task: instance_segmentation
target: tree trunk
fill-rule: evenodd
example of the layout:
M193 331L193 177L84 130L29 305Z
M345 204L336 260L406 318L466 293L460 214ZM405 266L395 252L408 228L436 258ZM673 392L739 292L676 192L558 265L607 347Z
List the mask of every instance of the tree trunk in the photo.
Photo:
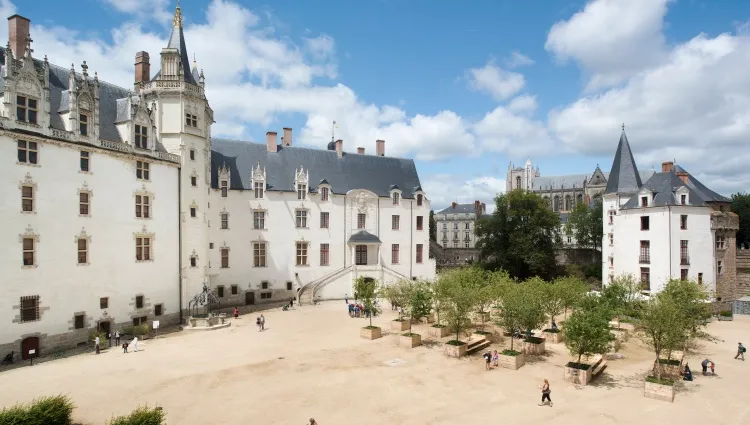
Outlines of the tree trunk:
M578 358L577 363L580 365L582 355L583 354L579 352L578 354Z

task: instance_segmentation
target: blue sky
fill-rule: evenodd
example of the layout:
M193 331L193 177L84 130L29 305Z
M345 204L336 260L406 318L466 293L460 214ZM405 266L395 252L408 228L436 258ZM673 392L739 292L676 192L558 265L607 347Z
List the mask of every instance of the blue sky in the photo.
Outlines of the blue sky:
M640 168L659 168L661 161L674 159L713 188L725 194L750 189L748 137L750 132L750 1L723 0L476 1L381 0L365 1L323 0L312 1L182 0L188 50L206 72L208 98L217 115L214 135L262 141L266 131L288 126L295 128L295 143L321 147L330 140L331 120L338 120L337 138L343 138L346 151L361 146L373 153L375 139L386 139L386 153L414 157L424 186L436 209L450 202L491 201L493 194L503 190L508 161L520 164L530 157L544 176L591 172L598 163L608 172L623 121ZM135 51L149 50L153 63L169 34L175 2L164 0L79 0L75 8L64 2L0 0L0 7L8 16L15 11L31 19L35 53L63 66L84 61L104 79L127 87L132 82Z

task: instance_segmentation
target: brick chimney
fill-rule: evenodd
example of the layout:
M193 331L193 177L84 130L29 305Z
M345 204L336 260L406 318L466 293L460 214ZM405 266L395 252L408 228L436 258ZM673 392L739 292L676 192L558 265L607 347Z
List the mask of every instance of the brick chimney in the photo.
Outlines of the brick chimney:
M451 205L452 209L455 209L457 205L456 201L455 203L454 201Z
M285 146L292 146L293 139L292 132L292 128L283 128L283 134L282 145Z
M135 89L137 93L140 89L140 85L143 83L146 83L150 81L150 63L149 54L144 51L136 53L135 62Z
M683 183L687 185L689 181L688 177L688 173L683 171L682 171L674 173L680 178L680 179Z
M277 152L277 133L275 132L270 132L270 131L266 133L267 143L267 148L268 152L275 153Z
M376 140L376 156L385 156L385 141L383 140Z
M365 148L363 147L358 147L357 149L357 153L361 155L365 154Z
M30 35L29 29L30 27L30 20L17 14L15 14L8 18L8 40L14 56L17 59L24 57L27 43L26 40Z
M335 141L335 149L339 158L341 158L343 155L343 140L340 139Z
M662 172L670 172L674 169L673 168L674 165L672 161L662 162Z

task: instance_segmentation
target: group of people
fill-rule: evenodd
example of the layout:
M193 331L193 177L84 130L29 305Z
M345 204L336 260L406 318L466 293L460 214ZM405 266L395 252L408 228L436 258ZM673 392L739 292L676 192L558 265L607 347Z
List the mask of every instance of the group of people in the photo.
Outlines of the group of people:
M701 362L702 370L702 374L705 376L711 375L715 375L715 363L709 359L705 359ZM683 380L688 381L693 381L693 377L692 372L688 364L686 362L681 373L683 377ZM710 367L710 373L707 371Z
M263 314L262 314L256 318L256 325L258 329L259 332L265 330L265 318Z
M499 354L497 350L494 350L494 354L488 350L483 356L485 359L485 370L487 371L492 369L492 366L497 367L499 366Z
M116 329L114 333L108 332L107 336L109 344L108 346L111 347L113 339L115 340L115 346L120 345L120 335L119 330ZM95 353L100 355L101 347L101 341L99 336L97 335L94 342L95 346Z

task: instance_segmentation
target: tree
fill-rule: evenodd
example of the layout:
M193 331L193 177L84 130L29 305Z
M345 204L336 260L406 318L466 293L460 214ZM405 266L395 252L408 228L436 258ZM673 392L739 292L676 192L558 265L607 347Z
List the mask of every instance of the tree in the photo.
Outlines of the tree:
M558 215L550 210L546 202L537 194L522 190L515 190L509 193L498 195L495 199L496 208L492 215L482 220L478 220L476 225L477 245L483 265L490 270L506 270L511 277L523 279L533 276L539 276L543 278L551 278L557 272L556 259L556 248L560 241L559 229L560 223Z
M446 273L438 277L432 285L432 306L436 316L436 324L438 327L442 326L441 321L441 317L446 311L449 301L449 293L450 281L445 277L451 273Z
M561 290L563 312L565 313L565 318L567 321L567 311L572 308L576 307L581 300L589 291L587 284L578 278L569 276L557 279L554 284L563 286Z
M704 336L701 330L710 315L709 295L702 286L696 282L689 280L685 280L671 279L659 295L670 299L680 307L681 314L680 317L682 325L683 335L674 342L679 343L681 342L683 351L687 350L690 341L698 337ZM668 353L667 359L671 359L672 346Z
M538 277L534 277L520 284L522 294L523 306L521 310L521 317L520 324L526 331L535 329L541 326L545 323L546 319L545 313L543 307L542 301L544 294L544 286L548 284Z
M510 280L503 283L502 296L499 302L499 309L496 324L504 328L507 332L511 334L511 345L510 350L514 352L514 334L516 330L520 330L522 326L522 318L525 300L523 295L523 291L520 284Z
M603 236L603 205L601 199L595 199L593 207L583 203L578 203L573 210L568 216L568 220L565 226L566 233L573 235L575 237L577 245L583 248L588 248L598 252Z
M402 321L405 311L408 315L408 304L410 296L409 292L410 290L410 281L406 279L402 279L382 289L382 291L385 297L389 300L391 304L400 307L398 310L398 321Z
M510 280L507 272L501 270L487 274L484 274L484 279L478 285L476 289L476 299L477 311L480 316L481 325L480 330L484 333L485 325L485 315L490 312L492 307L500 297L501 289L503 283Z
M682 313L679 306L675 300L670 297L657 295L650 298L645 307L640 322L642 328L641 339L650 346L655 356L654 367L657 379L661 381L661 356L663 351L674 349L678 344L681 335L684 335Z
M369 327L372 327L372 319L373 315L380 313L380 309L375 303L378 293L378 285L376 280L367 278L360 276L354 281L354 289L358 296L358 300L361 300L363 306L369 317Z
M419 280L417 281L409 281L409 285L407 305L408 305L410 318L409 325L409 332L411 335L413 320L418 320L429 315L432 308L432 296L431 289L428 283L424 281Z
M437 241L437 228L436 221L434 215L434 210L430 210L429 217L429 240L432 241Z
M612 280L612 282L602 289L601 294L604 299L608 304L608 308L617 319L618 329L620 324L620 316L627 315L634 316L637 308L636 304L640 301L641 283L634 278L632 274L624 274Z
M446 321L451 330L455 331L457 344L460 340L460 332L471 324L469 316L472 310L475 308L477 300L477 282L481 282L484 277L484 272L480 269L476 267L466 267L452 270L446 273L440 278L445 279L446 301Z
M553 322L555 317L563 312L564 308L564 300L565 296L564 291L568 288L563 284L559 284L557 282L547 283L541 287L542 292L541 301L542 309L549 318L551 324Z
M750 194L742 192L732 194L731 199L732 199L731 210L739 216L739 229L736 235L736 240L737 248L750 249Z
M583 302L588 308L575 310L564 324L565 338L565 344L571 355L577 356L577 364L581 363L582 356L590 356L594 354L604 354L608 352L610 345L614 338L609 329L609 313L606 301L594 295L587 295Z

